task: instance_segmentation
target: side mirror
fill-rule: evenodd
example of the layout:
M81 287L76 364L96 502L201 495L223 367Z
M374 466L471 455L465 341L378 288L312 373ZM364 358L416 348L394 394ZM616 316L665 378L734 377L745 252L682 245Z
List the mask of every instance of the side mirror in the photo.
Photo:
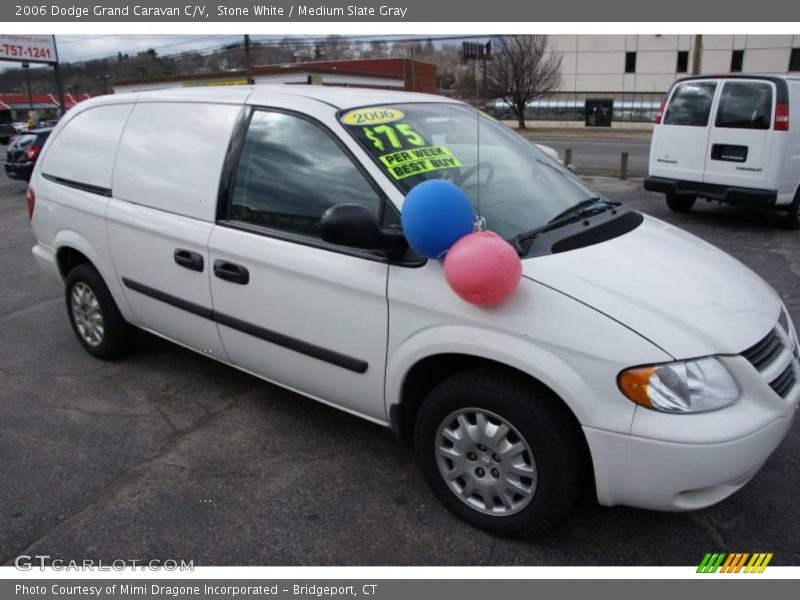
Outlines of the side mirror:
M358 204L340 204L328 208L321 217L321 239L330 243L349 247L390 253L404 251L409 246L402 232L398 230L381 228L371 211L365 206Z
M577 174L577 169L574 164L570 163L569 165L566 165L566 169L567 169L574 174L578 175Z

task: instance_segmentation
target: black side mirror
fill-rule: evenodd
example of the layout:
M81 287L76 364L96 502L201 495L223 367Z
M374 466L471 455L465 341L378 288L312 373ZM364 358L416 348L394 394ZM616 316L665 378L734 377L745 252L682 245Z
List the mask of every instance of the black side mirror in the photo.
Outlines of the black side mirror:
M407 242L402 232L398 230L381 228L371 211L365 206L358 204L340 204L328 208L321 217L321 239L330 243L349 247L390 253L403 251L407 249Z

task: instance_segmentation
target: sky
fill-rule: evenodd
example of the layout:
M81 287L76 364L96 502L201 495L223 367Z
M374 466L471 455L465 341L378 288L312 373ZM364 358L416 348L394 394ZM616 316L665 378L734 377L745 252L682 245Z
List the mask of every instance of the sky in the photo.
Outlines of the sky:
M194 50L218 47L224 44L242 42L243 35L211 35L207 34L185 35L128 35L112 34L102 35L87 34L83 35L56 35L56 43L60 62L82 61L117 55L118 51L132 55L150 48L155 49L159 55L166 55ZM266 40L278 40L284 36L274 35L250 35L253 41ZM413 37L423 39L427 36L399 35L395 36L387 35L379 38L390 42L394 38L407 39ZM0 70L19 67L19 63L0 61ZM37 65L32 64L31 68L46 68L46 65ZM355 36L362 41L368 36Z
M242 42L243 35L121 35L117 34L101 35L86 35L57 35L56 40L60 62L65 62L96 59L116 54L120 52L132 54L152 48L156 49L159 55L170 54L213 47L229 43ZM284 36L258 35L250 35L253 41L279 39ZM402 36L382 36L381 39L390 40L394 37L408 38L417 36L404 35ZM422 40L426 36L419 36Z
M88 60L116 54L120 52L126 52L132 54L152 48L156 49L159 55L181 52L206 48L228 43L240 42L243 36L215 35L89 35L56 35L56 41L60 60L64 62L80 60ZM251 36L255 39L269 38L271 36Z

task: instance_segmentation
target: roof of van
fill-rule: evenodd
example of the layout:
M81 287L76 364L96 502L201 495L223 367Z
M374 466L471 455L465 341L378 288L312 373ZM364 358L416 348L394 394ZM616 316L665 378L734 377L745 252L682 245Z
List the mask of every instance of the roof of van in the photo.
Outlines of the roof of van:
M722 73L714 74L708 74L690 75L679 78L678 81L697 79L764 79L771 80L778 79L795 81L800 79L800 75L765 73Z
M167 88L159 90L135 92L102 96L83 103L95 105L128 102L155 101L206 101L228 103L269 104L270 96L297 96L319 101L339 109L382 103L421 102L458 102L443 96L411 92L364 88L352 88L336 86L307 85L265 84L263 85L210 86L181 88Z

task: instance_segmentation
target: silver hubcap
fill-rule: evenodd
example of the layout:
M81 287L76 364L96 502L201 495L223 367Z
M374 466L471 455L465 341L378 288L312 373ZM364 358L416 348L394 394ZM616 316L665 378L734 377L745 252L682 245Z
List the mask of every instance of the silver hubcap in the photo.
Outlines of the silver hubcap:
M437 432L435 446L437 465L446 483L459 499L481 513L502 516L514 514L524 509L534 497L537 484L537 471L532 451L524 438L508 421L493 413L479 408L464 408L450 414L444 419Z
M98 300L89 286L82 282L78 282L73 286L71 294L71 307L72 317L81 338L91 346L97 346L102 343L104 332L104 321Z

